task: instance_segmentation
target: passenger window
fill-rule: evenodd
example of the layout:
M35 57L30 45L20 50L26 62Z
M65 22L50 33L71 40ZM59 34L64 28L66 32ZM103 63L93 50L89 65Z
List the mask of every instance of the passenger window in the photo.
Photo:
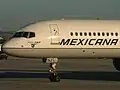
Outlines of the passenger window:
M111 36L113 36L113 33L111 33Z
M85 31L84 35L87 36L87 33Z
M116 31L115 35L118 36L118 33Z
M102 32L102 36L105 36L105 34L106 33Z
M91 32L89 32L89 36L91 36Z
M82 32L80 32L80 36L82 36Z
M73 33L71 31L70 35L73 36Z
M75 32L75 35L78 36L78 34L79 33Z
M24 32L23 35L23 37L28 38L28 36L29 32Z
M94 31L93 35L96 36L96 33Z
M108 37L109 35L109 33L105 33L107 34Z
M100 36L100 33L98 31L98 36Z
M30 32L29 38L35 37L35 33L34 32Z

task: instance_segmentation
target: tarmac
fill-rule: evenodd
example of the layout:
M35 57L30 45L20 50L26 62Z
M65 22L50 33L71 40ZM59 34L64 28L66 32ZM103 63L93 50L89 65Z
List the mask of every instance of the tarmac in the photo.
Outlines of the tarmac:
M57 67L57 70L60 76L61 80L60 82L50 82L48 78L48 74L49 64L42 63L41 59L30 59L20 58L10 57L9 55L8 60L0 60L0 90L120 90L120 73L117 71L116 71L114 67L111 59L59 59L59 63Z

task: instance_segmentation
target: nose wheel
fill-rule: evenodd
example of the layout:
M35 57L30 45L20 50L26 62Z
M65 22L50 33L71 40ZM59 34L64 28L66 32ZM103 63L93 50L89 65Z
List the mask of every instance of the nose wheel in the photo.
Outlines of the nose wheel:
M52 82L59 82L60 81L60 77L55 73L51 73L49 76L49 80Z
M56 71L56 63L50 63L49 76L49 80L52 82L59 82L60 80L60 78L57 72Z

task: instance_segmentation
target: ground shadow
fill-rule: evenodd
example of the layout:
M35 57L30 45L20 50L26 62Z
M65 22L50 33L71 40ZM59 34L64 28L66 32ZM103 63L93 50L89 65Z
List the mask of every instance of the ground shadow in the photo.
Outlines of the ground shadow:
M99 71L101 72L91 71L59 71L60 78L63 79L67 79L82 80L90 80L105 81L120 81L120 73L118 72L105 72ZM5 70L7 71L3 70L5 71L0 72L0 78L48 78L48 72L47 72L44 70L16 70L18 71L12 70Z

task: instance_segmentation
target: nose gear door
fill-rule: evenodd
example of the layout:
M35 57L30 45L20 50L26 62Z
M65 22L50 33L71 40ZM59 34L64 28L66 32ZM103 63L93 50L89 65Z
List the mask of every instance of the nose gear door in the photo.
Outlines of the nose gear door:
M50 29L51 39L51 44L60 44L60 39L59 28L57 24L51 24L49 25Z

